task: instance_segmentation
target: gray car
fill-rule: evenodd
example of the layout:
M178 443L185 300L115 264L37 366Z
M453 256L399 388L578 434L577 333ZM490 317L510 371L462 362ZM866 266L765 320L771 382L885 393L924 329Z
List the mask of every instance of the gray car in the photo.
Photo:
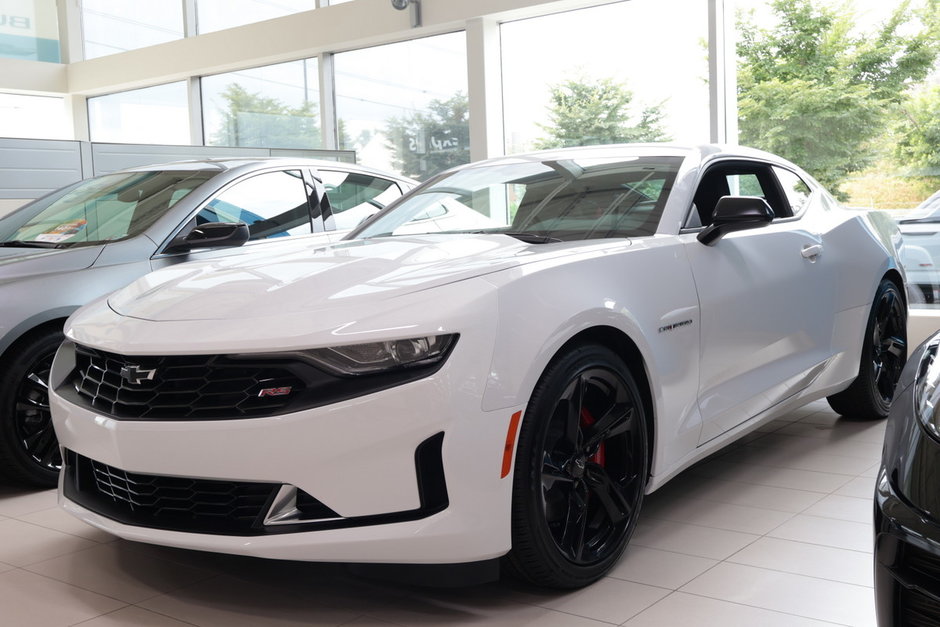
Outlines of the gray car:
M181 262L228 254L277 244L291 238L320 239L327 243L340 239L349 230L416 185L414 181L383 172L344 163L295 159L213 159L134 168L81 181L33 202L0 219L0 415L0 473L9 479L39 486L55 486L61 461L48 409L47 377L65 319L81 305L107 294L154 269Z

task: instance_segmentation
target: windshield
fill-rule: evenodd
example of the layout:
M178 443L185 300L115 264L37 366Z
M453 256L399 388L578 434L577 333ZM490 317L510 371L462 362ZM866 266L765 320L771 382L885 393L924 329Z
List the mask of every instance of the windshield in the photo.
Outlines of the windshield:
M901 221L902 223L919 222L940 222L940 191L938 191L924 201Z
M464 169L446 175L406 197L391 210L353 234L354 238L382 237L442 232L451 233L502 233L537 243L618 237L654 235L682 157L632 157L612 159L562 159L556 160L503 162Z
M214 175L216 171L151 171L105 175L86 180L28 205L0 221L0 245L14 245L60 247L99 243L127 238L139 234L151 225L177 202Z

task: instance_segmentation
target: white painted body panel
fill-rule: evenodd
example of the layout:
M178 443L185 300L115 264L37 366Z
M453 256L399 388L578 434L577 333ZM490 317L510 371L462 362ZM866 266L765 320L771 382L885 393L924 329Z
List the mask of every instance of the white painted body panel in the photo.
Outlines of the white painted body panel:
M61 498L64 508L94 525L129 539L184 547L290 559L432 563L463 562L499 556L509 550L512 475L499 477L510 417L523 410L543 370L573 336L592 328L616 329L639 349L652 403L654 442L648 491L653 491L681 470L785 411L845 388L856 377L865 323L877 285L886 272L898 270L893 232L879 217L813 206L800 218L730 235L708 248L681 230L701 166L698 156L682 167L656 236L530 245L504 235L420 235L340 243L332 247L297 245L279 252L180 265L153 273L112 296L81 309L68 321L67 337L76 343L126 355L266 353L450 333L461 335L442 369L424 379L346 401L281 416L204 422L113 420L51 394L56 431L63 447L129 472L292 484L308 491L345 518L416 508L414 447L433 434L444 431L443 460L449 500L447 510L418 521L252 538L155 530L122 525ZM822 253L812 261L800 253L806 245L822 245Z

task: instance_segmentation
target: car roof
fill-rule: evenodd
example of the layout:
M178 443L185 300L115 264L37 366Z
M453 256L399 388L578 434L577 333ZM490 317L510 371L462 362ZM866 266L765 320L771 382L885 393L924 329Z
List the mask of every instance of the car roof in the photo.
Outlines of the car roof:
M416 185L416 181L394 173L342 161L336 161L319 159L284 157L220 157L214 158L187 160L142 165L119 170L121 172L159 171L169 170L178 171L196 171L215 170L219 172L233 170L249 170L261 168L282 167L308 167L316 169L337 169L345 171L374 175L410 183Z

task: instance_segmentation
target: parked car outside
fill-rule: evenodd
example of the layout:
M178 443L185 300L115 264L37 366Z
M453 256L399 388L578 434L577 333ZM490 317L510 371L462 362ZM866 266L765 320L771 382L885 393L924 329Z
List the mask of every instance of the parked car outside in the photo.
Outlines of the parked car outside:
M909 214L898 221L905 245L901 248L901 260L906 269L912 303L927 307L940 306L940 190L923 202Z
M687 467L780 415L821 397L856 420L885 418L906 357L906 305L897 226L885 213L846 211L802 169L770 154L741 148L630 145L558 150L480 162L438 174L335 246L280 249L162 269L72 315L51 373L51 406L65 461L59 501L69 513L121 537L157 544L282 559L399 563L497 564L538 585L572 588L595 582L617 562L635 527L644 497ZM431 216L450 215L444 230Z
M875 590L878 624L882 627L937 624L940 613L940 480L940 332L927 340L913 352L897 386L896 399L888 420L881 466L877 477L875 497Z
M49 414L47 387L49 368L62 336L63 321L79 307L155 269L185 261L233 253L232 247L245 242L244 253L293 239L304 239L315 245L338 240L360 221L417 184L409 179L346 163L297 159L215 159L138 167L78 182L33 202L0 219L0 403L0 473L10 479L45 487L55 486L61 461ZM248 225L237 230L233 223Z

